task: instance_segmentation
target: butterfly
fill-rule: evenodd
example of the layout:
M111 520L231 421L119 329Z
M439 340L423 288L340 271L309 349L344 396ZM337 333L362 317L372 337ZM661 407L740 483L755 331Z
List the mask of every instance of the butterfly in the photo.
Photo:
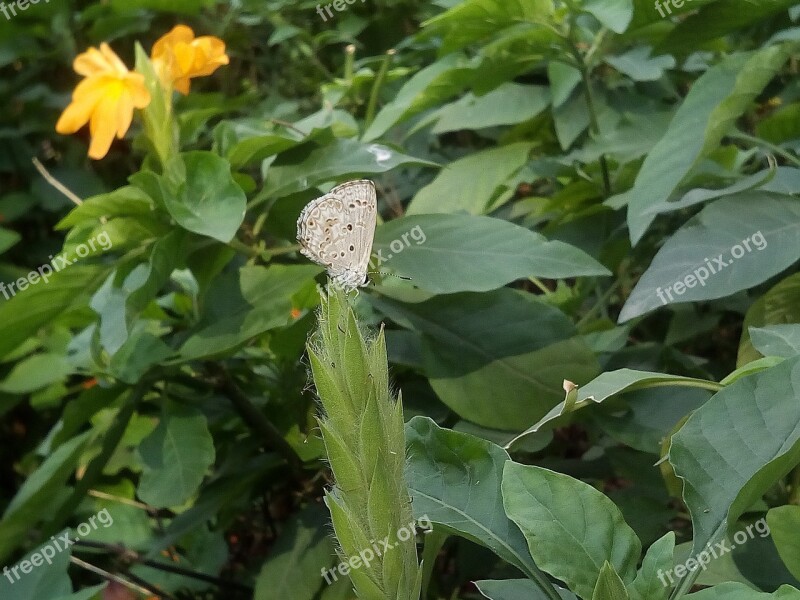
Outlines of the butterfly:
M377 210L377 198L374 184L368 180L356 180L339 185L323 196L311 201L302 211L297 223L297 238L301 246L301 253L313 261L325 267L332 281L348 292L368 284L368 270L376 224Z

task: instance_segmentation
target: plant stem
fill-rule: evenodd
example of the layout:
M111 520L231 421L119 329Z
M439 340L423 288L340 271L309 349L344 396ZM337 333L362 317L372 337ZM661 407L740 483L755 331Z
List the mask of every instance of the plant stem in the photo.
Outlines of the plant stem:
M393 48L387 51L381 64L372 89L365 119L365 127L369 127L372 123L374 119L377 107L378 98L390 65L396 52Z
M217 386L228 398L245 423L274 450L284 457L292 470L297 474L302 473L302 462L292 447L275 426L250 400L245 393L235 382L223 367L215 366L213 370L217 376Z
M150 380L142 380L135 387L116 415L111 425L104 436L100 454L92 460L81 479L76 484L71 495L44 529L44 537L49 537L58 532L69 519L91 489L95 486L107 464L117 447L138 405L150 386Z
M736 131L729 134L732 139L736 139L748 142L754 145L768 149L784 158L791 163L800 168L800 159L794 156L784 149L777 145L757 137L738 131Z
M585 91L590 120L590 127L593 134L599 136L600 132L594 96L591 85L589 67L584 63L580 71ZM599 160L603 179L603 183L606 196L610 196L612 191L607 160L605 154L601 154Z
M577 323L576 328L580 330L582 326L586 325L603 306L608 299L617 291L621 283L618 279L599 297L597 301Z

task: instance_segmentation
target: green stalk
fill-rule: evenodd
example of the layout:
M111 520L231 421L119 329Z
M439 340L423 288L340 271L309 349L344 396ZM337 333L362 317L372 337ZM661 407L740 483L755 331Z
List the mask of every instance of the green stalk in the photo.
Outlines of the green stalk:
M378 98L390 65L396 52L394 49L390 49L386 53L380 67L373 86L368 104L365 120L365 127L369 127L372 123L374 119L377 107Z
M139 382L128 398L124 400L111 425L103 437L100 454L93 459L87 468L83 476L76 484L69 498L59 509L56 515L45 527L43 537L46 538L60 531L84 499L91 488L95 486L108 462L118 446L137 407L150 386L150 380Z
M385 340L382 331L375 336L365 336L358 324L345 292L328 285L328 292L323 294L317 329L309 341L308 350L313 376L323 411L318 421L335 481L333 488L326 493L325 501L330 511L342 561L362 565L348 572L360 600L419 600L423 574L418 561L414 535L407 536L399 532L414 522L408 488L404 479L405 443L402 402L390 393ZM375 554L370 562L363 558ZM382 540L391 546L388 551Z

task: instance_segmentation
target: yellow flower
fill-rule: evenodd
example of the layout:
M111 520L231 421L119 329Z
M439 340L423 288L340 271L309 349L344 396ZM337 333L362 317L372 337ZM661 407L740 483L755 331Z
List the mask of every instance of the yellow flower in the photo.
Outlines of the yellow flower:
M72 134L82 128L86 123L90 124L91 142L88 155L94 159L101 159L107 154L115 135L121 139L129 129L132 120L134 108L142 109L149 104L151 97L145 86L144 78L141 74L129 71L120 59L106 43L102 43L99 50L93 47L76 58L73 65L76 72L86 78L74 90L71 103L64 111L56 124L56 132L63 134Z
M229 63L229 59L225 52L225 43L220 39L213 36L204 36L196 38L192 29L184 25L178 25L156 42L152 48L151 57L158 73L165 85L172 86L184 95L189 94L191 78L210 75L219 67Z

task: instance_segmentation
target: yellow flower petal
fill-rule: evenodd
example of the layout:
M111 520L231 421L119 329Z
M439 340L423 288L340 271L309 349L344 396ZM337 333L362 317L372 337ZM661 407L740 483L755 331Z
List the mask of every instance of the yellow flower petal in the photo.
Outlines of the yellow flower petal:
M154 44L151 54L152 59L162 80L168 85L172 85L175 89L184 94L188 94L190 87L190 79L197 77L210 75L218 68L229 63L229 59L225 52L225 45L223 41L213 36L194 37L194 32L188 27L180 25L161 38Z
M110 91L110 95L104 96L92 114L90 122L90 131L92 139L89 150L89 156L94 159L101 159L107 154L117 131L117 121L118 95L118 90Z
M151 100L150 94L145 85L145 79L141 74L128 71L124 64L107 44L103 43L99 49L91 48L76 58L74 65L77 72L87 77L74 90L71 103L62 114L55 128L60 133L74 133L88 122L90 126L91 142L89 152L90 158L99 159L106 155L115 137L123 138L130 126L135 108L145 108Z

